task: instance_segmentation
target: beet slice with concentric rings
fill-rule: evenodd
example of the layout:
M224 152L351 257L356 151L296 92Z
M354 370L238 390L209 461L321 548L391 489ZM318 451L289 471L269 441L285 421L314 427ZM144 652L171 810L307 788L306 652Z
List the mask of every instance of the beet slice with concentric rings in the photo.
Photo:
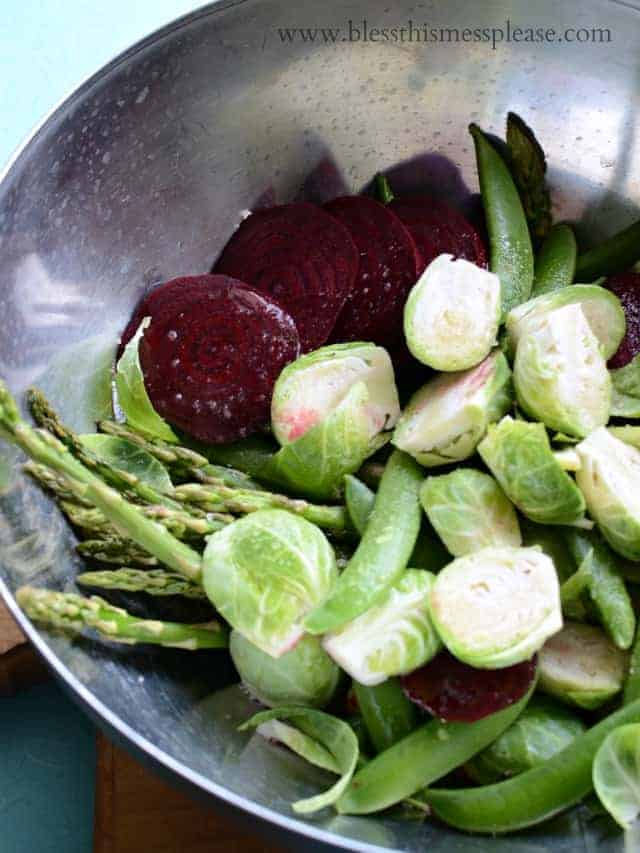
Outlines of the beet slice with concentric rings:
M478 231L458 210L443 200L428 196L421 195L395 198L390 202L389 206L410 232L423 259L421 274L431 261L440 254L446 253L469 261L481 267L487 267L487 256L485 247Z
M140 339L139 356L147 393L156 411L170 423L196 438L213 443L228 442L243 438L268 423L273 385L284 366L299 355L300 347L296 326L290 315L273 300L235 279L221 275L204 275L172 280L154 289L141 303L134 316L152 318Z
M607 278L606 287L618 296L624 310L626 321L626 333L617 351L609 361L609 368L617 368L627 365L640 351L640 273L632 272L627 272Z
M495 670L477 669L460 662L447 651L442 651L426 665L401 678L403 689L408 698L424 710L446 722L473 722L505 708L521 699L529 689L535 677L536 667L536 658L505 668Z
M370 341L384 346L396 341L402 334L402 314L407 295L416 281L422 264L414 240L398 218L388 207L366 196L344 196L325 204L325 210L347 227L357 247L360 258L359 269L351 292L338 319L332 334L333 341Z
M214 272L233 276L275 299L295 319L303 351L308 351L323 345L327 340L354 282L358 268L358 253L348 230L320 207L306 201L278 206L255 212L245 219L231 238L214 267Z

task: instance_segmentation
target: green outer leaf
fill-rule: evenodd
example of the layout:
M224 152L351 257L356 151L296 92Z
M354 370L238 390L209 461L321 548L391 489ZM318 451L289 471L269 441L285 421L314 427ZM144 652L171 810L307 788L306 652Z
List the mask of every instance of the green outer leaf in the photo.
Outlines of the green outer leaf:
M633 420L640 419L640 398L624 394L618 391L613 385L610 412L610 416Z
M570 524L584 517L585 501L574 481L562 468L555 458L545 429L542 424L515 420L507 416L496 425L490 427L486 437L478 446L479 453L510 499L529 520L542 524Z
M640 449L640 426L626 425L621 426L614 426L608 427L609 432L615 437L627 444Z
M178 443L178 438L170 427L154 409L148 396L145 386L138 353L139 342L145 330L151 322L149 317L143 319L136 333L127 345L117 364L116 369L115 381L118 399L118 404L128 423L131 427L144 433L171 443Z
M437 816L448 824L462 830L488 834L509 832L539 823L579 802L592 788L592 764L595 754L609 732L623 724L640 722L640 701L636 701L605 718L548 761L512 779L484 787L453 790L433 789L425 792L425 798Z
M537 239L544 239L548 233L552 223L551 200L545 177L547 168L545 155L531 128L515 113L510 112L507 118L506 141L509 154L509 164L521 199L532 236Z
M621 827L627 831L640 815L640 723L630 723L619 727L609 733L597 751L593 765L593 781L595 790L602 804Z
M524 697L512 705L473 723L444 723L434 719L426 723L382 753L358 771L336 807L340 814L364 814L382 810L410 796L432 782L441 778L490 744L516 720L529 701L534 689L533 685Z
M635 640L631 652L626 680L624 685L623 694L623 704L626 705L640 699L640 628L637 628Z
M382 752L406 736L415 728L419 718L416 706L406 697L397 678L390 678L380 684L369 687L354 681L353 687L368 735L377 753Z
M90 433L78 436L82 444L94 453L101 460L114 467L135 475L142 482L162 493L169 493L174 488L166 467L149 453L128 440L105 434Z
M381 203L386 205L392 201L395 197L387 177L381 173L377 173L375 177L374 190L375 188L375 198Z
M345 503L348 514L353 526L360 535L363 536L375 502L375 492L359 479L352 475L345 476Z
M271 720L259 725L257 730L259 734L268 740L275 740L284 745L311 764L341 776L339 765L329 751L318 742L301 731L278 720Z
M606 276L629 269L640 259L640 221L632 223L628 228L615 234L599 245L588 251L579 255L576 267L576 276L583 280L591 280L601 276Z
M534 282L531 296L534 297L559 290L571 285L574 279L577 254L577 246L575 236L571 227L563 222L551 228L542 245L535 260Z
M636 398L640 398L640 355L636 355L629 363L622 367L610 371L614 388L622 395L627 395Z
M271 720L289 719L295 722L297 727L305 734L316 741L330 753L343 776L326 792L310 798L298 801L292 804L294 811L301 814L311 814L335 803L349 784L357 764L359 752L358 740L353 730L345 721L320 711L294 706L282 706L272 710L258 713L239 727L241 731L259 726Z

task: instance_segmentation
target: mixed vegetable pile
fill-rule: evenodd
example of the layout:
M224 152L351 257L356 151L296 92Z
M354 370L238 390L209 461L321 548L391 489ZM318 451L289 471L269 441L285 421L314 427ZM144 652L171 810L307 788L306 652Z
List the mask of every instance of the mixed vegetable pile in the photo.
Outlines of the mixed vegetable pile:
M292 805L299 814L333 806L341 813L366 814L401 804L461 829L482 833L508 832L538 823L582 800L593 788L616 821L628 830L640 815L640 641L635 638L640 552L640 427L625 422L640 417L640 275L631 268L640 258L640 224L579 256L571 226L552 222L544 154L528 126L510 113L504 143L472 126L486 224L473 224L447 203L427 196L396 197L383 175L374 181L374 196L339 197L322 207L301 201L254 211L237 228L210 274L172 280L146 293L123 334L114 372L115 415L94 434L78 435L64 425L38 390L27 393L36 428L26 424L5 385L0 386L0 433L32 457L24 469L55 497L81 539L76 547L92 566L75 580L80 588L182 598L195 616L188 622L139 617L98 596L23 587L16 596L29 617L58 630L90 630L106 641L153 644L191 650L228 648L242 684L265 709L243 724L339 777L329 790Z

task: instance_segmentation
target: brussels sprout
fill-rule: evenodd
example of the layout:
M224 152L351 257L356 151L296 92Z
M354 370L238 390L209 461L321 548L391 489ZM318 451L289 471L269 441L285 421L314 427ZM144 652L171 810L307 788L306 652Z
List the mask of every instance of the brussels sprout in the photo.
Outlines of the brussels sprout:
M640 355L633 358L627 365L610 371L613 387L612 399L610 412L611 416L633 419L640 418Z
M330 544L320 529L306 520L283 510L270 509L257 511L236 521L210 536L203 557L203 581L205 590L212 603L229 624L264 652L276 658L291 650L303 636L302 621L307 613L326 598L337 578L336 559Z
M502 778L516 775L542 763L567 746L579 735L586 730L585 724L570 710L543 696L534 696L517 720L492 744L466 764L465 768L476 781L486 784L497 781Z
M504 354L496 351L475 368L461 373L438 376L429 382L414 395L400 417L392 438L393 444L411 455L421 464L429 468L464 460L471 456L491 423L500 419L511 407L511 373Z
M489 428L487 435L477 448L481 457L501 485L507 496L526 517L540 524L574 524L582 518L585 510L585 500L572 478L563 469L552 451L547 433L542 424L515 420L507 416L496 425Z
M242 681L252 696L263 704L271 707L284 704L323 707L331 700L341 675L339 669L323 649L318 638L306 635L289 651L276 659L257 647L236 630L231 633L229 649L232 659Z
M608 427L608 431L616 438L622 441L626 444L630 445L640 450L640 426L625 425L621 426L616 426ZM640 400L637 401L640 407Z
M601 802L614 819L624 829L629 831L640 815L640 723L631 723L618 727L609 733L599 748L593 763L593 780L595 790ZM625 850L631 851L637 848L637 843L625 843Z
M323 642L324 649L345 671L363 685L378 685L390 676L409 673L431 659L442 646L433 627L429 613L428 600L435 576L423 570L408 569L377 604L339 630L325 635Z
M442 253L431 262L409 294L404 311L404 331L409 349L417 360L437 370L458 371L473 367L485 358L495 344L501 313L501 293L499 277L463 259L454 260L452 255Z
M628 656L614 645L598 627L575 622L567 622L562 630L546 642L538 656L539 688L545 692L569 704L588 709L597 708L621 690L627 667Z
M430 598L430 610L437 631L450 652L460 660L476 668L500 669L526 660L544 644L545 640L561 629L562 621L558 581L552 560L537 548L490 547L456 559L441 571L435 580Z
M324 347L302 356L284 368L274 387L271 408L271 418L273 433L282 446L297 440L315 426L322 423L336 408L355 384L363 382L367 390L366 408L370 439L394 426L400 414L400 410L392 363L386 350L371 343L345 343Z
M530 322L567 305L579 305L583 312L591 329L598 341L604 358L609 359L617 350L624 336L626 328L625 314L619 299L613 292L601 286L577 284L530 300L511 310L507 316L506 323L509 351L514 354L519 341L528 328Z
M514 365L514 383L518 402L528 414L556 430L580 437L586 436L594 429L607 423L611 405L611 379L597 339L591 329L579 304L569 304L529 322L518 344Z
M487 474L473 469L458 469L448 474L428 477L421 488L420 497L422 505L431 523L452 555L456 557L463 556L488 546L520 546L522 542L519 525L515 509L495 480Z
M521 528L524 544L528 547L537 546L552 559L558 576L561 583L575 574L576 564L567 544L564 530L556 526L547 526L536 524L524 518L521 522Z
M640 560L640 451L612 435L606 428L600 428L575 447L581 459L581 469L575 474L578 484L585 498L589 512L614 550L632 560Z

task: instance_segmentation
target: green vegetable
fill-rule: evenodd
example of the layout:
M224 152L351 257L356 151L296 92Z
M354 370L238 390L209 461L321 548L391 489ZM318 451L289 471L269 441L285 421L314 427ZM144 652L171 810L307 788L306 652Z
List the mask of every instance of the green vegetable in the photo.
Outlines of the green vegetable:
M531 128L516 113L510 112L507 118L506 138L509 165L521 199L533 240L543 240L549 232L552 223L551 200L545 177L547 167L545 155Z
M162 493L170 493L174 488L166 468L154 457L132 442L125 439L109 435L92 433L78 436L81 443L101 460L114 467L134 475L142 482Z
M636 399L640 398L640 355L636 355L629 363L622 367L611 371L611 377L614 389L622 396L628 396Z
M407 569L395 584L380 597L373 606L338 630L324 635L323 646L328 654L350 675L359 683L367 685L378 685L390 676L407 674L430 660L441 649L441 642L434 629L429 613L429 597L435 576L423 570Z
M640 398L624 394L618 391L614 385L612 392L610 416L630 420L640 418Z
M567 622L561 631L549 639L539 653L538 660L539 686L544 692L572 705L589 709L598 707L620 691L627 667L627 656L617 648L599 628L575 622Z
M490 241L490 268L500 278L502 297L502 311L504 316L514 307L529 298L533 282L534 261L528 225L519 194L505 162L478 126L471 124L470 129L475 146L480 185Z
M593 784L600 801L615 820L623 829L629 830L638 819L640 812L640 723L630 723L619 727L609 733L597 751L593 765ZM635 845L625 845L626 849L634 849Z
M305 619L306 630L313 634L322 634L336 630L363 613L379 601L384 594L399 578L406 566L415 544L420 527L421 513L418 494L422 478L420 467L408 456L396 449L389 459L378 490L372 514L355 553L327 599L313 610Z
M511 373L505 356L497 350L475 368L460 373L437 376L415 393L401 415L393 435L392 444L411 455L423 466L432 467L462 461L472 456L491 423L500 419L511 408Z
M517 720L484 750L468 762L465 768L473 778L485 784L497 781L502 778L514 776L541 764L563 749L586 730L584 723L570 710L544 696L534 696Z
M259 725L257 729L258 734L270 741L275 741L285 746L311 764L334 773L340 776L340 769L336 760L328 750L317 741L294 727L276 720L270 720Z
M488 834L510 832L540 823L577 803L592 790L592 764L595 754L607 735L617 727L632 722L640 722L640 700L615 712L578 737L567 747L542 764L512 779L484 787L452 790L432 789L425 792L424 798L438 817L446 823L462 830Z
M420 500L429 520L453 557L462 556L492 545L517 547L523 543L515 510L496 481L485 473L472 469L458 469L448 474L427 477L420 491Z
M467 761L491 743L518 718L531 696L533 687L522 699L510 706L473 723L443 723L435 719L426 723L383 752L358 771L344 794L336 804L337 811L344 814L366 814L384 809L408 797Z
M226 633L219 623L214 622L198 625L193 625L138 618L96 596L88 598L75 594L24 586L17 591L16 598L19 605L31 619L55 629L78 633L87 628L94 630L105 640L130 644L142 643L191 650L210 648L224 648L228 645Z
M86 539L76 545L76 551L83 558L96 562L125 567L131 566L154 567L158 565L160 561L130 540L115 536L106 536L93 539Z
M352 525L357 532L362 536L365 530L375 502L375 492L371 490L368 486L355 476L347 475L345 478L345 503L347 512Z
M519 404L523 410L549 427L562 432L582 437L608 422L611 403L611 379L598 340L592 331L579 304L569 304L526 322L524 334L519 338L514 365L514 383Z
M592 280L600 276L606 276L629 269L640 259L640 221L636 221L623 231L617 233L597 246L579 255L576 267L576 277L583 280Z
M606 429L600 428L592 433L576 447L581 461L581 468L576 474L577 483L583 494L590 513L612 548L623 556L633 560L640 560L640 504L637 497L640 480L640 451L615 437Z
M640 699L640 630L637 630L630 656L627 677L624 685L623 700L623 704L626 705Z
M388 180L382 173L377 173L374 180L374 194L376 199L383 204L389 204L395 197Z
M527 547L537 546L552 559L560 581L565 581L574 574L576 567L575 562L568 548L564 530L556 526L546 526L535 524L527 519L523 519L521 527L524 543Z
M486 358L495 344L500 318L500 281L496 275L463 259L454 260L452 255L441 254L430 263L409 294L404 310L404 332L409 350L417 360L437 370L458 371L473 367Z
M534 278L532 297L560 290L572 284L574 279L577 255L577 246L575 236L571 227L563 222L552 227L548 233L535 259Z
M116 366L115 381L118 405L130 426L134 429L167 442L178 442L177 437L171 428L154 409L148 396L139 359L139 342L152 320L148 317L143 319L136 333L126 346Z
M367 732L376 753L380 753L392 746L410 733L417 726L418 718L416 706L406 697L397 679L391 678L377 685L367 686L354 681L353 687Z
M303 622L305 615L326 598L334 587L338 576L334 551L321 530L306 520L283 510L269 509L257 511L237 521L209 537L203 559L203 583L209 599L230 625L264 652L276 658L293 648L304 635Z
M118 570L98 571L91 571L79 574L75 579L76 583L82 586L105 589L113 589L134 592L142 592L155 596L179 596L195 600L207 599L203 587L188 580L182 576L161 569L151 570L143 570L131 568L123 568Z
M37 463L32 460L29 460L22 466L22 470L35 480L41 487L50 492L59 501L65 501L74 503L79 507L90 508L94 507L91 503L77 494L77 490L73 489L66 478L47 466Z
M272 707L282 705L300 705L323 708L331 699L337 687L340 675L339 669L322 648L319 639L304 635L292 649L276 659L260 649L235 630L231 632L229 646L232 659L243 683L252 695L263 704Z
M526 660L544 644L545 640L561 629L562 623L558 582L552 559L536 548L489 547L456 559L437 575L430 598L431 615L438 634L451 653L463 662L478 668L498 669Z
M616 438L640 450L640 426L625 425L623 426L614 426L608 427L609 432Z
M423 569L436 574L451 561L451 556L441 540L425 516L422 521L417 540L408 564L416 568Z
M292 804L293 810L300 814L311 814L335 803L349 784L357 764L359 751L357 738L351 727L344 721L320 711L296 706L282 706L271 710L258 713L240 727L241 731L263 725L273 720L292 720L301 732L315 741L329 753L334 760L337 768L342 775L338 782L324 793Z
M554 455L545 429L542 424L515 420L506 416L496 425L489 428L487 435L478 447L480 455L509 498L528 519L541 524L572 524L584 517L585 503L582 494L570 476L564 471Z
M278 445L271 436L259 435L252 435L245 439L230 443L214 445L204 445L191 439L186 440L188 445L207 457L210 463L237 470L263 483L282 487L286 485L286 478L275 469L274 459L278 449Z

